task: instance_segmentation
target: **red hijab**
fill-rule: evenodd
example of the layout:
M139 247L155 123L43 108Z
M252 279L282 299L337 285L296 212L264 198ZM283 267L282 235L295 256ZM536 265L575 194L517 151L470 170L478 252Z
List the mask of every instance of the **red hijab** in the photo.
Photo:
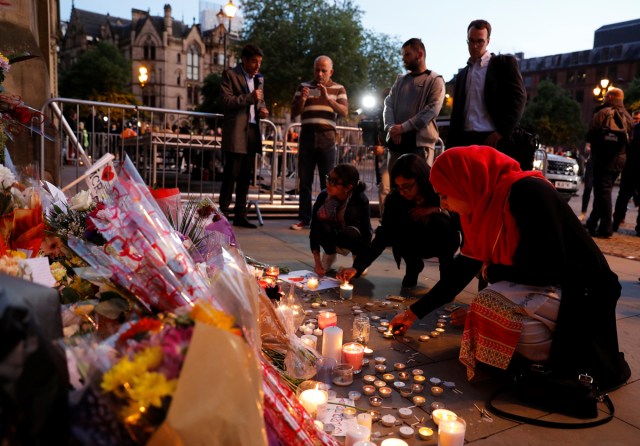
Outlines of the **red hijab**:
M430 180L437 193L467 201L471 208L471 214L460 216L465 241L462 250L463 255L488 263L509 265L513 264L513 257L519 241L519 231L514 218L510 211L508 200L511 187L518 180L529 177L545 178L539 171L522 171L517 161L491 147L484 146L454 147L446 151L436 159L431 170Z

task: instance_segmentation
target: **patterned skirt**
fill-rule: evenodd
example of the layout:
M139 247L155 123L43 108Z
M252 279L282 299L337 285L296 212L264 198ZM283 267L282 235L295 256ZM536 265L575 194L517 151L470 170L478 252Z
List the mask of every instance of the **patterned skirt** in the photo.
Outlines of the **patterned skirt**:
M548 355L557 316L561 294L560 289L552 286L540 287L519 284L504 281L493 284L478 293L472 302L467 315L462 339L459 359L467 368L467 377L470 381L475 376L475 368L478 361L501 369L506 370L516 349L526 356L529 351L536 351L526 345L527 338L536 337ZM542 359L538 351L531 359L538 360Z

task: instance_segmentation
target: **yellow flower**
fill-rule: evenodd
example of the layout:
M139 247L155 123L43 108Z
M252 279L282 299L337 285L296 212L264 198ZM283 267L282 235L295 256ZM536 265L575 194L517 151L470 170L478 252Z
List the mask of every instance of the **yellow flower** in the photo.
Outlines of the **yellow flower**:
M7 255L8 255L14 258L19 259L26 259L27 257L25 253L21 251L11 250L9 249L6 251Z
M134 362L142 367L146 370L153 370L157 368L161 365L163 358L161 347L158 346L145 349L138 353L134 356L133 361Z
M130 392L130 398L141 406L147 407L151 406L162 407L162 398L168 396L172 396L176 389L177 383L177 379L167 380L163 374L154 372L150 372L137 377Z
M53 275L54 279L58 282L62 281L66 276L67 275L67 271L65 267L59 262L54 262L54 263L50 265L51 274Z
M234 317L215 309L210 303L200 300L198 300L193 308L190 314L193 319L200 322L206 323L212 326L223 329L231 332L235 322Z
M123 358L118 362L107 372L103 375L103 379L101 385L102 390L106 392L113 392L120 396L124 396L122 390L125 386L130 386L136 376L139 376L147 371L143 363L129 360L129 358Z

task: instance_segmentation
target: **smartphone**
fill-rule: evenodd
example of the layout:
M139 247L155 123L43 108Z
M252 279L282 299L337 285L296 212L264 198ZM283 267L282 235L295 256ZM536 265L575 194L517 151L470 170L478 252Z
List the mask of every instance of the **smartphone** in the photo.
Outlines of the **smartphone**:
M321 94L319 89L317 88L310 88L308 96L309 98L313 98L320 97Z

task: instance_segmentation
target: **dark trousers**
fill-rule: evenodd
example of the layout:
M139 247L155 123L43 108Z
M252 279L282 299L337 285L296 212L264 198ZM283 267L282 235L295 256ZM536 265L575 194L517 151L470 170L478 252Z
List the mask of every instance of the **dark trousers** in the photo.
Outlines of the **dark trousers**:
M627 161L627 162L621 176L620 186L615 205L615 208L613 216L613 230L617 230L620 224L625 218L628 204L630 199L637 196L639 192L638 188L640 184L638 177L640 174L639 166L633 165ZM640 213L638 213L635 230L640 234Z
M489 135L490 135L494 132L483 132L467 131L463 131L456 140L456 144L460 146L481 145L486 145L485 142Z
M363 240L360 231L355 226L348 226L338 230L333 224L323 222L314 223L314 232L316 232L321 246L326 254L335 254L337 247L346 249L356 256L364 246Z
M581 212L586 214L588 206L593 188L593 166L592 161L588 160L585 164L585 169L583 181L584 183L584 188L582 197L582 201Z
M312 215L312 190L315 168L317 164L321 190L326 188L326 175L335 167L336 161L335 130L321 130L307 129L303 127L300 137L298 156L299 198L299 220L306 225L310 223Z
M408 233L397 246L397 251L406 264L406 272L401 286L411 287L416 285L419 274L424 268L424 259L437 257L439 261L440 278L449 273L455 254L460 246L460 237L458 229L452 222L450 218L444 215L432 215L426 225L414 222L406 227Z
M257 126L251 124L249 132L248 154L239 153L225 152L224 168L220 193L219 200L220 207L223 212L227 213L231 203L234 186L236 191L234 210L234 219L246 218L247 212L247 199L249 187L253 176L255 161L255 157L259 141L259 131Z
M599 167L596 163L593 167L594 171L594 192L593 209L586 223L587 228L591 234L603 235L607 236L612 234L612 190L615 181L620 172L617 170L610 170L605 168Z

